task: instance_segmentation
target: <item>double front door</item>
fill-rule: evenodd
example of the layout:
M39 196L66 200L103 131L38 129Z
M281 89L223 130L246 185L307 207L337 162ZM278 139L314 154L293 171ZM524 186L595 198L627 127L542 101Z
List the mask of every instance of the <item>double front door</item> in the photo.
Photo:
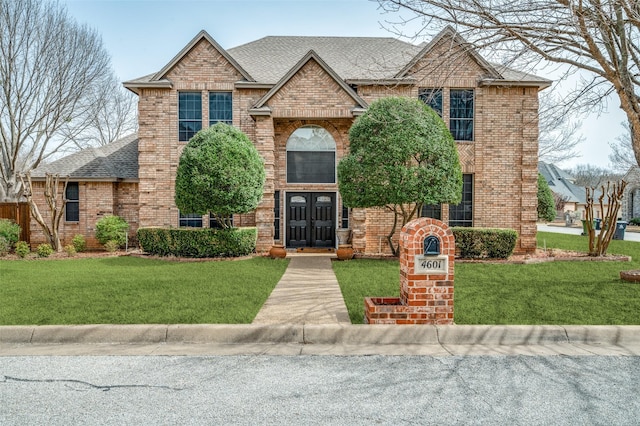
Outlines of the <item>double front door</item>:
M335 241L335 226L336 216L335 203L336 197L335 193L322 193L297 192L287 193L286 200L287 215L286 220L286 246L294 248L301 247L334 247Z

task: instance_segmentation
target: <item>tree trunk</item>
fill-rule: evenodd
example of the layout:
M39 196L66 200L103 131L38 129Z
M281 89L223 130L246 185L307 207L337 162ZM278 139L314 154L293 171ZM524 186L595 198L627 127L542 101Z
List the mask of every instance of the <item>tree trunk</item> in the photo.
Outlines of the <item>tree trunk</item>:
M624 191L627 184L624 180L619 183L614 183L608 182L607 187L601 186L601 194L598 200L601 212L604 212L604 198L607 197L608 213L604 216L601 231L596 237L593 227L593 223L594 215L593 211L595 192L595 188L586 188L586 228L589 239L589 256L604 256L613 237L616 231L617 223L617 217L619 212Z
M62 245L60 241L59 227L66 205L66 191L69 178L66 177L62 191L62 199L59 201L58 191L60 180L59 175L45 174L45 186L44 195L50 214L50 223L47 223L42 215L38 206L33 199L33 186L30 173L27 173L24 177L20 176L26 199L29 204L32 216L41 227L51 246L56 252L62 252Z

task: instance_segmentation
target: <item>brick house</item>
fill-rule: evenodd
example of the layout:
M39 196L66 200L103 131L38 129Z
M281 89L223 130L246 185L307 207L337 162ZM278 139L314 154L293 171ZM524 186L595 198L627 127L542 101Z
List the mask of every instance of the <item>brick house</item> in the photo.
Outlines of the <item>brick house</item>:
M131 156L116 154L120 150L136 150L137 170L117 173L127 168L114 165L113 177L89 178L77 172L68 173L78 187L77 204L78 217L64 223L63 238L82 232L90 238L95 221L105 213L120 214L132 223L133 228L148 226L216 226L210 218L180 214L174 203L174 180L181 151L191 136L204 127L221 120L247 133L264 159L267 177L262 201L254 213L233 216L235 226L257 226L259 253L278 242L290 248L336 247L335 229L346 226L352 230L352 244L357 251L374 254L389 251L384 240L392 216L381 209L349 209L342 205L337 183L336 164L348 150L348 130L356 118L364 112L372 101L385 96L418 96L439 112L456 139L464 176L463 201L458 205L426 206L422 214L440 219L452 226L511 227L519 233L517 252L535 250L537 190L538 118L538 92L552 83L548 80L487 62L449 27L428 43L418 46L391 38L317 37L266 37L225 51L206 31L202 31L159 72L123 84L139 96L139 132L136 139L118 143L109 153L93 152L93 156L112 163ZM53 168L64 174L54 162Z

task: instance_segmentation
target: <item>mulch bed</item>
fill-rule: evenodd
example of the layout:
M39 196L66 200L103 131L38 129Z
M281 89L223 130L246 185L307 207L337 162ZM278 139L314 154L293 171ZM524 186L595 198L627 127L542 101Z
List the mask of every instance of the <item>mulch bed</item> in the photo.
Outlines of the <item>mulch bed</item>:
M534 253L523 255L514 255L506 259L460 259L456 258L456 262L465 263L481 263L530 264L550 262L561 261L576 261L580 262L589 261L622 261L627 262L632 260L631 256L608 254L604 256L590 256L584 252L580 252L555 249L537 249Z

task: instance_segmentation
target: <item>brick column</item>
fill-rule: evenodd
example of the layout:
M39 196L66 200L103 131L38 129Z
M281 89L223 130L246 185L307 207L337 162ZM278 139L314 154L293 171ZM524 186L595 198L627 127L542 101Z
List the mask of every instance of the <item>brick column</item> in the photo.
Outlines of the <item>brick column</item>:
M452 232L447 225L438 220L429 218L420 218L406 224L401 231L400 240L400 298L365 298L365 321L370 324L452 324L454 311L454 274L455 240ZM439 244L439 254L425 255L425 240L433 236Z
M273 243L274 231L274 201L275 179L275 141L273 120L271 116L256 116L256 139L255 144L258 151L264 161L266 178L264 188L263 197L255 212L256 225L258 232L258 239L256 249L258 253L265 253L269 250Z

